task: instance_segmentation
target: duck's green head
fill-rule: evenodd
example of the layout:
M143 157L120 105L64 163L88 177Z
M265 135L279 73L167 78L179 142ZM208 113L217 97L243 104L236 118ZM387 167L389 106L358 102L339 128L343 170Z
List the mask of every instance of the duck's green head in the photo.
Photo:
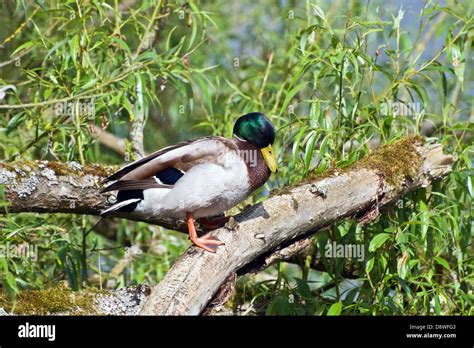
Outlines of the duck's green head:
M272 148L275 138L275 129L272 123L263 113L253 112L240 117L236 122L233 129L234 135L241 139L249 142L261 149L263 156L268 167L273 172L277 172L277 162Z

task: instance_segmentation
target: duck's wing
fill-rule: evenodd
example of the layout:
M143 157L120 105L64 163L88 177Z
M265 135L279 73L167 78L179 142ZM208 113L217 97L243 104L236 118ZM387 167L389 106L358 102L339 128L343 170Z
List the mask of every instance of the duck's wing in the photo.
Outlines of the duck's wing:
M198 141L206 138L201 138L199 139L182 142L163 148L147 156L137 160L129 164L103 180L103 183L114 181L120 179L125 175L131 172L140 166L145 164L150 161L166 153L185 146L189 145L194 142Z
M171 187L177 179L175 177L165 180L159 180L160 173L165 173L167 169L172 168L182 173L181 176L192 167L198 164L208 162L210 163L221 164L223 155L229 151L235 151L239 150L232 140L222 137L211 136L186 142L182 142L162 149L148 156L138 160L124 167L104 180L104 183L116 180L119 180L105 188L102 192L118 190L130 190L154 188Z

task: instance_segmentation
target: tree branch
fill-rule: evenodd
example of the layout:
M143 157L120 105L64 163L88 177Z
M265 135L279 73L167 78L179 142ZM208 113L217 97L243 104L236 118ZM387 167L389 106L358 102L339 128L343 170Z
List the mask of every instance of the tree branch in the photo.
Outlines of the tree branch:
M41 213L62 213L98 215L116 198L113 193L100 194L100 190L104 187L100 182L106 177L114 172L119 167L94 165L83 166L75 162L66 163L45 161L25 161L12 164L8 163L0 163L0 185L4 185L4 190L9 206L0 208L0 213L36 212ZM114 217L125 217L130 220L147 222L178 231L187 231L185 222L144 216L136 213L128 214L116 213L109 216Z
M123 157L125 155L126 145L125 140L97 126L92 125L90 131L91 135L96 139L102 144L107 147L111 149Z
M362 223L366 223L378 217L380 208L395 202L399 196L421 187L426 187L434 180L440 178L451 171L452 156L443 154L440 145L434 144L421 145L418 138L410 138L382 148L343 172L335 172L329 177L310 180L272 196L265 201L249 208L233 218L225 227L211 233L226 243L214 255L192 247L174 264L165 277L153 290L140 313L144 315L196 315L201 313L218 289L230 275L258 258L269 259L266 255L274 253L275 249L288 246L344 218L355 217Z
M145 115L144 92L141 78L138 76L136 88L137 100L136 112L132 122L130 134L132 146L132 156L136 159L145 157L143 128L145 121ZM140 54L150 48L154 45L159 34L164 25L165 20L169 14L169 9L168 2L160 0L156 4L152 15L141 40L137 48L132 57L135 61Z

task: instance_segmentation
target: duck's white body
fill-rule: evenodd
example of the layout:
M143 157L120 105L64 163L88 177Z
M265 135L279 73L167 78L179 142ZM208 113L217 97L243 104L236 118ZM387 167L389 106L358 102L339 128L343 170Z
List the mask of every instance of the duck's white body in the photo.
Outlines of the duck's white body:
M157 216L165 218L186 219L186 213L191 212L195 218L216 216L243 201L249 193L249 177L247 165L239 155L239 148L229 139L218 137L208 137L191 142L177 145L159 151L122 169L111 177L111 180L120 179L115 183L109 186L104 191L116 190L120 191L125 190L129 192L140 190L143 197L134 197L122 200L113 206L103 211L103 215L113 211L120 211L128 206L134 206L133 211L148 216ZM162 182L155 174L171 166L184 174L172 185Z
M227 210L236 205L246 198L248 185L247 181L245 164L239 163L234 161L234 163L229 163L227 167L218 165L211 163L204 163L191 168L171 189L167 188L159 188L149 189L144 191L144 199L137 206L135 210L146 215L157 216L167 218L184 219L187 212L192 212L195 218L215 216Z

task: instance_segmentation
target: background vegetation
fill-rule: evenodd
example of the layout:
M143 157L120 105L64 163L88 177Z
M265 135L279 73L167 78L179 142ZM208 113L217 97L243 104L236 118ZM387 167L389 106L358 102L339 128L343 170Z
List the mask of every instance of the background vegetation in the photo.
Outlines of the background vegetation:
M363 227L349 220L314 236L314 252L288 263L280 263L256 275L239 277L236 295L229 305L236 314L353 314L472 314L473 154L473 45L473 1L270 1L93 1L4 1L0 3L0 72L0 160L41 159L88 163L121 164L134 158L129 134L133 123L145 118L145 150L151 151L178 141L209 134L230 135L237 116L257 109L266 112L278 128L276 147L281 171L244 204L264 199L272 189L296 183L312 173L321 173L332 166L343 167L361 158L381 143L388 143L411 133L437 138L457 159L453 172L442 182L404 197L390 213ZM33 243L39 247L39 260L0 258L0 286L13 303L19 290L48 288L65 279L74 290L89 284L113 288L134 284L159 282L175 259L187 248L189 242L184 235L148 224L119 220L96 226L97 217L44 214L8 214L0 217L0 243ZM334 242L365 245L366 251L364 260L325 258L325 244ZM97 139L94 126L125 140L124 152L114 151ZM83 105L93 104L93 112L58 112L58 103L78 110ZM408 105L412 111L399 113L393 106ZM109 239L99 232L101 228L113 232Z

